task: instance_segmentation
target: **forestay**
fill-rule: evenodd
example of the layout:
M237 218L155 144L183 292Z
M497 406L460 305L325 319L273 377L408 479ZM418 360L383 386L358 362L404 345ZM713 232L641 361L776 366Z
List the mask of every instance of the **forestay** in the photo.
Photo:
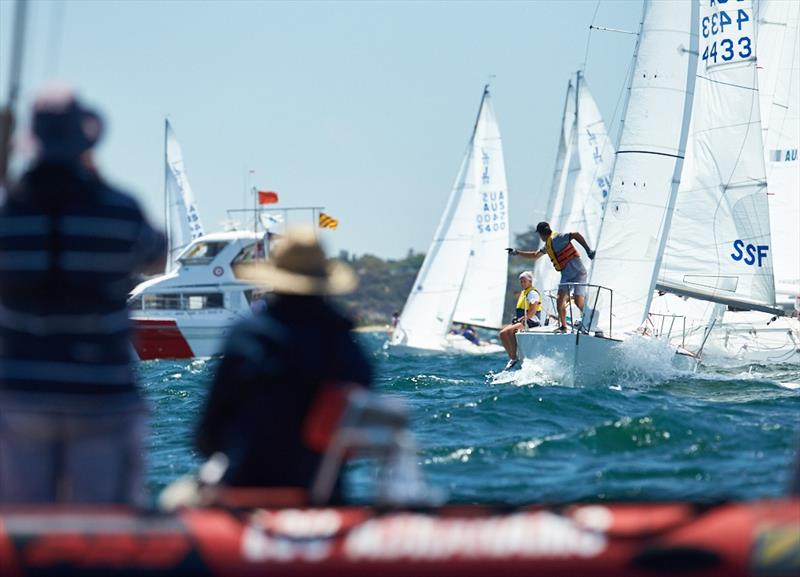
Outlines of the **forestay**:
M507 261L503 252L503 241L498 241L507 231L507 192L505 188L505 174L495 174L503 169L499 135L489 101L488 86L484 91L477 120L458 175L433 239L407 300L392 338L391 345L400 345L419 349L442 350L467 276L467 268L475 251L474 236L479 236L476 225L489 225L492 230L481 233L495 243L496 258L501 261ZM480 192L503 192L505 205L501 211L498 197L497 209L489 211L488 222L483 222L486 215L478 201ZM490 182L483 186L484 163L482 151L488 151L490 155L488 166ZM502 280L494 279L505 287L505 276ZM488 186L493 184L503 188L492 189ZM498 223L498 230L494 231L494 222ZM486 127L490 120L493 127ZM496 157L493 165L491 154ZM475 222L479 216L482 222ZM496 212L498 220L493 220Z
M669 2L646 2L630 85L628 101L607 204L600 230L596 257L590 278L591 283L613 289L613 327L609 327L611 305L607 291L600 291L595 319L598 328L608 335L613 331L615 335L636 329L641 325L647 314L669 222L669 216L683 162L688 131L690 106L697 60L697 36L693 26L696 21L697 6L694 2L673 1ZM596 295L593 290L588 293L586 314Z
M757 26L758 76L762 131L764 147L774 274L777 294L784 297L800 294L800 184L800 160L797 155L800 144L800 39L798 35L798 22L800 14L800 2L788 2L781 0L762 0L759 5Z
M508 262L504 249L509 246L508 207L508 195L501 136L489 94L486 91L473 139L473 156L472 169L479 172L473 179L477 183L477 201L473 208L472 241L468 263L452 321L490 328L499 328L503 326L503 316L507 284Z
M658 287L675 293L747 308L767 310L774 306L773 247L770 238L769 212L762 140L756 61L755 20L751 2L720 3L700 0L700 54L686 162L679 189Z
M193 193L189 184L185 171L181 149L170 123L166 119L165 126L165 186L166 222L169 247L167 271L172 270L176 265L175 259L191 240L198 238L204 234L202 224L197 209Z

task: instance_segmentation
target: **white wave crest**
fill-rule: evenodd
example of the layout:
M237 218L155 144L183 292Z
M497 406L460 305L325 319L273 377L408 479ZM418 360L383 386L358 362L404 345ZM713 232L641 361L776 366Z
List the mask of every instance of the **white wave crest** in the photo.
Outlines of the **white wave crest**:
M533 359L525 359L521 361L521 365L518 370L504 371L488 375L490 383L494 385L509 384L517 386L544 385L544 386L559 385L572 386L572 377L570 368L555 358L537 357Z

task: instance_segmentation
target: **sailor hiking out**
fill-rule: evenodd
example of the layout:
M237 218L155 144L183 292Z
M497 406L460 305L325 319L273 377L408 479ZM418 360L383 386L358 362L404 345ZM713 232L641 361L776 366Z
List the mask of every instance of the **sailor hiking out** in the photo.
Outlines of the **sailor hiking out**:
M542 303L541 293L533 284L533 275L531 271L525 271L519 275L521 289L515 308L515 315L510 324L504 327L499 334L502 344L509 356L509 361L504 370L512 369L518 362L517 355L517 345L515 334L521 330L537 327L541 325Z
M516 255L536 260L547 253L555 269L561 273L557 296L557 304L560 324L555 332L568 333L566 322L566 312L571 292L578 308L583 310L586 291L587 273L579 254L572 241L577 241L586 251L589 258L593 260L595 254L581 234L577 232L561 233L553 232L548 222L541 222L537 225L536 230L545 245L543 249L535 251L521 251L514 249L509 249L509 254Z

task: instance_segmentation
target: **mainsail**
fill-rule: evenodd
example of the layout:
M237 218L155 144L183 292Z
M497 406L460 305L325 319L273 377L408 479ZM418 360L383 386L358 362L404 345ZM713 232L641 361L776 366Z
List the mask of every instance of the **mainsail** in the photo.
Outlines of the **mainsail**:
M484 91L478 116L463 161L432 242L406 302L392 339L392 344L421 349L442 350L457 307L464 316L462 322L471 322L470 318L484 318L486 322L474 322L488 326L498 326L502 313L503 300L496 297L497 285L501 285L504 294L507 258L502 249L508 244L508 202L500 138L487 87ZM482 290L489 303L478 303L476 294ZM489 205L485 207L484 194L488 195ZM501 264L489 263L492 256Z
M745 308L770 311L774 308L773 247L771 240L756 61L755 16L750 2L746 0L730 5L702 1L699 25L701 59L698 66L687 158L682 175L658 284L658 288L678 294Z
M170 123L166 119L165 124L165 214L169 250L167 264L167 272L175 268L176 264L175 260L182 250L193 240L202 236L204 232L190 185L186 176L181 149Z
M596 257L590 277L591 283L613 290L613 296L603 289L597 296L594 288L588 292L585 316L598 297L594 322L606 335L623 333L639 328L647 315L664 244L683 160L687 137L697 58L697 33L693 26L697 18L697 3L674 1L670 2L645 2L644 14L635 54L624 123L613 172L612 183L599 234ZM613 299L613 324L610 314Z
M508 268L508 259L504 251L509 245L508 206L508 194L501 137L489 93L485 93L473 141L472 171L477 169L479 173L475 178L477 196L473 214L472 231L472 243L466 269L453 318L454 322L498 329L503 326L503 315L505 303Z

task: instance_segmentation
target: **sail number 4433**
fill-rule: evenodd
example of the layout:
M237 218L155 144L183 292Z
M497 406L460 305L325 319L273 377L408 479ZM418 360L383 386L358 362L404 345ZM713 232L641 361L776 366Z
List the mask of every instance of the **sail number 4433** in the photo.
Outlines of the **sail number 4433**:
M709 0L706 9L712 12L702 16L700 24L704 46L702 57L707 66L719 63L732 61L736 59L747 59L753 56L753 45L750 31L752 27L752 21L750 13L750 3L743 0Z

